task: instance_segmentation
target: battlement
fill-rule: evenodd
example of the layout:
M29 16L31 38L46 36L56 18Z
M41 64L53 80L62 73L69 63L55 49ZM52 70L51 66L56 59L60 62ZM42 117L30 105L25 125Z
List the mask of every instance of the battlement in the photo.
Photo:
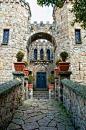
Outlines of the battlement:
M29 3L24 0L0 0L0 3L21 3L21 6L25 7L26 9L30 11L30 15L31 17L31 12Z

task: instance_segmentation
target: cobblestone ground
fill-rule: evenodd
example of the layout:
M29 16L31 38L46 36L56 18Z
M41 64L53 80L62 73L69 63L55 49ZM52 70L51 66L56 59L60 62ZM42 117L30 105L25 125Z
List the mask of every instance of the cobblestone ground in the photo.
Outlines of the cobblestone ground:
M15 115L12 121L9 125L7 129L8 130L74 130L74 128L67 113L60 107L57 101L51 100L53 101L45 100L28 100L24 102L24 106L19 107L19 109L17 110Z

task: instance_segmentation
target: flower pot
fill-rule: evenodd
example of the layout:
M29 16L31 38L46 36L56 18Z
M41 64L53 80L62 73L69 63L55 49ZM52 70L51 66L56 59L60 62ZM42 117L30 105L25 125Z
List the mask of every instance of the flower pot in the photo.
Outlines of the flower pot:
M59 68L55 68L55 76L58 76Z
M54 87L54 85L52 84L48 86L50 88L48 89L53 89Z
M14 62L14 67L16 71L23 71L24 73L25 67L25 62Z
M33 89L33 84L28 84L28 88L31 89Z
M25 76L28 76L29 72L29 71L30 70L26 69L23 71L25 72Z
M58 65L59 71L68 71L70 62L59 62Z

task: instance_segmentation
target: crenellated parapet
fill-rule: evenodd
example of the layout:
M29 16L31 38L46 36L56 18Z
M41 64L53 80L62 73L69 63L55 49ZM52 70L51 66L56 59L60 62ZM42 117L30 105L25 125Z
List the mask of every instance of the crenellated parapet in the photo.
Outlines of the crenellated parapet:
M3 4L8 3L18 3L19 4L20 3L22 7L26 7L24 8L30 11L30 15L31 17L31 12L29 3L24 0L0 0L0 3L5 3Z
M51 34L55 31L55 25L56 27L55 23L54 21L51 25L48 20L46 23L43 23L43 21L40 21L40 23L37 23L37 21L33 21L35 22L31 24L28 20L28 22L27 27L28 25L27 29L28 27L28 33L32 33L37 32L35 33L40 32L45 32Z

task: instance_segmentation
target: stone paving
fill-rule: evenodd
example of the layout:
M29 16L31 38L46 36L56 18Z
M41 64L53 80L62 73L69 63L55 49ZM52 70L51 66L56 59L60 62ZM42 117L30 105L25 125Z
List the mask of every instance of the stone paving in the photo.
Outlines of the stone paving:
M53 100L52 101L50 100L30 100L30 99L25 101L23 106L20 106L18 110L16 110L16 112L12 121L9 125L7 129L8 130L75 130L70 120L70 116L69 118L68 113L64 112L66 111L60 107L57 101Z

